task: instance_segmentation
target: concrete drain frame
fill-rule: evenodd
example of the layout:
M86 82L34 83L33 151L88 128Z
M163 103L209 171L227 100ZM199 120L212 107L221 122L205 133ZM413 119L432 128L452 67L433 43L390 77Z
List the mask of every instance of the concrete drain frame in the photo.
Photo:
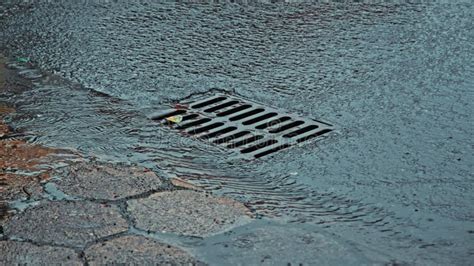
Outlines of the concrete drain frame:
M317 138L333 130L333 125L313 119L303 118L287 112L236 96L223 93L216 93L210 96L204 96L179 102L172 108L151 116L153 120L158 121L174 129L184 133L187 137L192 137L231 149L239 150L240 155L247 159L260 158L291 147L301 145ZM169 121L178 119L179 123Z

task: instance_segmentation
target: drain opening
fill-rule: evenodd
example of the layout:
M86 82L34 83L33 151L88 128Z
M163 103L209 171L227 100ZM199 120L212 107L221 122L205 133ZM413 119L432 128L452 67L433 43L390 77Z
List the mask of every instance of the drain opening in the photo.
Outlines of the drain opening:
M234 143L227 146L227 148L231 148L231 149L245 145L246 145L261 139L265 137L261 135L257 135Z
M238 132L232 135L221 138L214 141L215 144L219 144L226 143L243 136L248 134L251 132L247 131L240 131L242 132Z
M183 116L183 121L191 120L196 118L200 116L197 114L188 114L190 115Z
M240 120L240 119L248 117L259 113L264 111L266 110L259 108L261 109L255 109L245 113L232 117L228 120L233 121Z
M187 133L192 134L197 134L205 132L221 126L225 124L221 122L217 122L203 127L192 130Z
M306 123L303 121L295 121L288 124L287 124L275 129L269 130L269 133L278 133L289 129L300 125Z
M244 105L242 105L233 109L232 109L225 111L222 112L217 114L217 116L226 116L237 112L242 111L251 107L252 107L252 105L246 104Z
M213 119L207 118L203 118L192 122L187 123L177 127L177 129L181 129L180 130L195 126L211 121Z
M191 106L191 108L197 109L200 108L216 103L222 101L226 99L226 97L216 97L218 98L211 99Z
M238 101L228 101L230 102L226 102L213 107L209 108L203 111L206 112L214 112L221 109L234 105L240 102Z
M253 152L255 151L263 148L274 144L278 142L277 140L273 139L271 139L257 144L248 148L241 150L241 153L248 153Z
M212 138L217 137L226 133L228 133L237 129L237 127L229 127L222 129L208 134L200 137L203 139L208 139Z

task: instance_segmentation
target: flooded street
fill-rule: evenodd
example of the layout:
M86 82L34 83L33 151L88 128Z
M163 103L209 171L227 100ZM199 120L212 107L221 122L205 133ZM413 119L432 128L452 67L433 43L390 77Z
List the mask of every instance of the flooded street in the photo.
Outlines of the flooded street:
M168 233L148 232L149 236L185 249L202 261L213 265L232 264L343 264L472 264L474 260L474 122L474 7L472 3L394 4L284 2L270 3L171 3L104 1L52 4L47 2L9 1L0 4L0 52L8 57L7 66L28 81L14 89L0 90L0 103L15 107L5 121L31 143L68 149L105 161L136 165L153 170L158 176L179 178L212 193L244 203L258 219L228 232L201 238L195 238ZM326 121L334 126L334 130L318 140L255 160L235 159L237 151L186 137L151 119L151 115L179 101L214 92L225 93L297 114L301 117ZM320 247L313 239L325 239ZM17 58L28 58L28 65Z

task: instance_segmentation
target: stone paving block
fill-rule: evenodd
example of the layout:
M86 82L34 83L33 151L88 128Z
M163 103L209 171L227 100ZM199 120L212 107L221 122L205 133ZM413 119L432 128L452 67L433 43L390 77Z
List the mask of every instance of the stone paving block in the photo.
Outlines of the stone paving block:
M150 170L142 167L116 165L107 163L83 162L71 166L58 172L60 179L54 181L58 189L69 195L74 196L91 199L99 199L116 200L144 193L148 191L154 191L161 190L164 186L163 180Z
M1 138L7 135L9 132L10 131L8 126L2 123L1 122L0 120L0 138Z
M156 193L146 198L133 200L128 201L128 210L134 219L138 228L149 231L162 232L169 232L183 235L204 236L213 234L227 230L234 227L251 221L250 212L243 204L230 199L212 196L203 192L181 190L179 191Z
M3 233L3 229L2 224L4 220L8 217L8 206L7 202L3 201L0 201L0 237Z
M47 173L43 173L38 175L22 175L7 173L0 173L0 201L9 201L30 198L39 199L43 193L43 189L40 183L42 181L49 178Z
M115 265L119 264L128 265L203 265L205 264L196 260L186 252L178 248L141 236L124 236L101 243L95 244L85 250L85 256L89 265Z
M73 265L81 265L83 264L74 250L68 248L47 246L38 246L27 242L5 241L0 241L0 265Z
M14 216L4 224L4 232L6 236L19 238L34 241L40 243L53 243L58 245L75 246L80 247L92 241L115 234L126 231L128 227L126 220L122 218L117 207L103 204L79 201L59 201L57 202L47 201L35 207L28 209L21 213Z

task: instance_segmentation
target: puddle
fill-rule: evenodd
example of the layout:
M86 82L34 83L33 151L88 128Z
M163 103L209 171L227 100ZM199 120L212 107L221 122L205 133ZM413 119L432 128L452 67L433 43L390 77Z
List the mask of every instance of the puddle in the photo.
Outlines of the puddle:
M387 247L397 246L401 243L410 249L414 258L421 252L411 247L437 245L421 240L416 242L412 233L408 233L407 227L414 228L412 222L403 218L403 212L397 213L391 208L333 190L324 191L308 185L303 182L309 166L287 168L296 155L314 150L321 151L317 145L325 145L325 140L305 147L302 151L292 150L267 159L249 163L243 160L231 159L229 150L193 139L185 138L163 126L152 121L147 117L146 111L135 108L129 103L82 88L65 81L51 84L47 78L28 90L17 95L13 101L17 103L18 108L16 113L11 115L11 125L19 132L25 131L38 132L37 136L29 142L50 146L66 147L77 152L107 160L135 163L150 168L168 178L176 177L210 191L243 201L260 217L272 218L293 225L311 224L334 234L344 232L344 236L359 239L359 244L366 245L375 239L391 239ZM74 199L56 189L53 184L48 183L44 186L46 194L52 199ZM36 202L16 201L11 207L21 210ZM407 248L400 248L400 257ZM382 247L378 252L389 252ZM211 242L203 241L203 246ZM40 101L34 99L48 99Z
M79 198L74 197L70 196L59 190L55 184L53 183L48 183L44 185L44 189L48 199L51 200L79 200Z
M312 226L356 242L362 246L372 246L383 254L389 254L397 261L463 262L472 258L469 248L473 236L465 232L473 229L472 137L473 127L469 123L472 111L472 76L469 71L472 46L472 4L416 4L398 5L306 3L285 4L215 5L184 3L149 4L121 3L112 6L68 4L64 7L51 5L39 6L4 17L0 29L0 47L13 57L28 55L36 69L9 64L25 78L14 88L0 92L0 96L13 104L17 111L8 118L9 124L34 144L65 148L105 160L134 163L152 169L161 176L176 177L216 193L244 201L260 216L274 219L296 227ZM297 149L284 150L251 163L232 158L230 150L182 136L150 120L149 115L169 102L177 102L212 90L237 95L309 117L334 122L337 136L325 138Z

